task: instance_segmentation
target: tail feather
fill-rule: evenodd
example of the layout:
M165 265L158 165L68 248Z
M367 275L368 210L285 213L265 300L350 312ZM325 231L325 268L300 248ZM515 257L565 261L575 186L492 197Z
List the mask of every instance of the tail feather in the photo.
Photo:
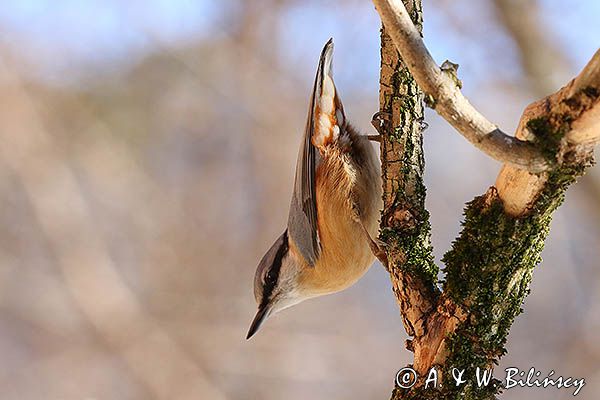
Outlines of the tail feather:
M319 62L313 95L312 110L312 123L314 128L311 140L316 147L321 149L331 143L337 142L345 122L345 116L342 103L333 79L332 65L334 44L331 38L324 46Z

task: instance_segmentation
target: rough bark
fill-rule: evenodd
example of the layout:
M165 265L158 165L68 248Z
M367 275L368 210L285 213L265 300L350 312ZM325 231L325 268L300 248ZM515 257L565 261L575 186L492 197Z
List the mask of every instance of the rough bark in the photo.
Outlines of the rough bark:
M377 10L387 31L395 45L402 55L403 60L421 89L425 92L427 103L430 106L472 144L489 156L499 161L510 163L535 173L550 169L553 165L538 148L530 143L506 134L474 107L461 91L462 84L456 75L457 65L448 61L439 67L425 45L418 27L413 23L411 15L402 0L373 0Z
M391 124L383 125L387 129L381 142L382 172L384 191L384 205L381 223L381 239L388 244L389 270L394 292L398 300L405 329L414 339L406 344L408 348L420 353L422 349L419 342L427 333L425 322L435 309L439 295L439 291L436 285L438 269L433 260L430 238L429 214L425 208L426 189L423 182L424 164L422 137L424 111L423 94L401 60L395 47L387 33L382 29L381 38L380 112L391 115ZM407 5L415 23L419 26L422 14L420 1L410 1Z
M472 379L457 387L450 378L453 368L465 369L465 376L473 377L477 368L490 369L506 351L504 347L512 324L528 294L533 269L541 260L540 255L549 230L553 213L562 203L566 189L593 163L593 147L600 139L600 53L596 54L580 75L558 92L529 106L525 111L516 134L517 138L534 146L553 162L550 171L532 173L509 164L503 167L496 182L486 193L467 204L462 231L443 259L445 276L442 292L436 285L438 269L433 261L430 239L429 214L425 208L424 159L421 134L423 123L423 95L409 71L413 66L404 64L388 34L382 29L381 46L380 111L391 114L391 123L382 131L381 152L384 193L384 207L381 224L381 239L387 243L390 277L408 335L412 337L406 347L415 353L413 367L421 379L410 389L395 388L391 399L493 399L501 390L500 381L494 380L487 386L479 388ZM419 32L422 25L421 0L403 0L407 10ZM425 389L423 385L428 372L433 366L439 373L443 387Z

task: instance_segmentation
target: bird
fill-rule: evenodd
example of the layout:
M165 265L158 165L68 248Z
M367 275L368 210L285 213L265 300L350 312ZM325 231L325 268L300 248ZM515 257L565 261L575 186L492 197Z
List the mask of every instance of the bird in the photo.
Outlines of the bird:
M259 262L254 279L254 294L258 309L245 339L251 338L271 315L308 299L341 291L351 286L363 276L373 263L376 255L382 253L382 243L376 239L382 202L382 191L380 165L375 151L368 136L362 135L348 122L340 96L333 79L332 65L334 45L332 37L324 46L320 56L309 103L307 119L297 159L291 204L286 228Z

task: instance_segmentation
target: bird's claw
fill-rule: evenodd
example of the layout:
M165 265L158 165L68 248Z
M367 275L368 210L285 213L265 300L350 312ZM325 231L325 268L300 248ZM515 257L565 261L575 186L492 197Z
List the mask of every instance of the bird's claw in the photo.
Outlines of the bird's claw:
M392 123L392 114L388 112L383 111L379 111L374 114L372 118L371 123L375 129L380 135L369 135L380 138L379 140L375 139L371 139L371 137L369 137L370 140L374 140L381 141L380 137L390 130L389 129Z
M377 259L381 262L385 269L389 271L389 264L386 250L388 246L388 244L377 238L373 239L371 238L369 242L370 247L372 252Z

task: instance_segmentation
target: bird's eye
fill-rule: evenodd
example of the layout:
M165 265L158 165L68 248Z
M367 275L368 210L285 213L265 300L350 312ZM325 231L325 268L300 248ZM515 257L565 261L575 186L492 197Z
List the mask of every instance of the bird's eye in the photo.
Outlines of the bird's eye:
M275 274L272 272L274 271L268 271L266 275L264 280L265 284L270 286L275 284Z

